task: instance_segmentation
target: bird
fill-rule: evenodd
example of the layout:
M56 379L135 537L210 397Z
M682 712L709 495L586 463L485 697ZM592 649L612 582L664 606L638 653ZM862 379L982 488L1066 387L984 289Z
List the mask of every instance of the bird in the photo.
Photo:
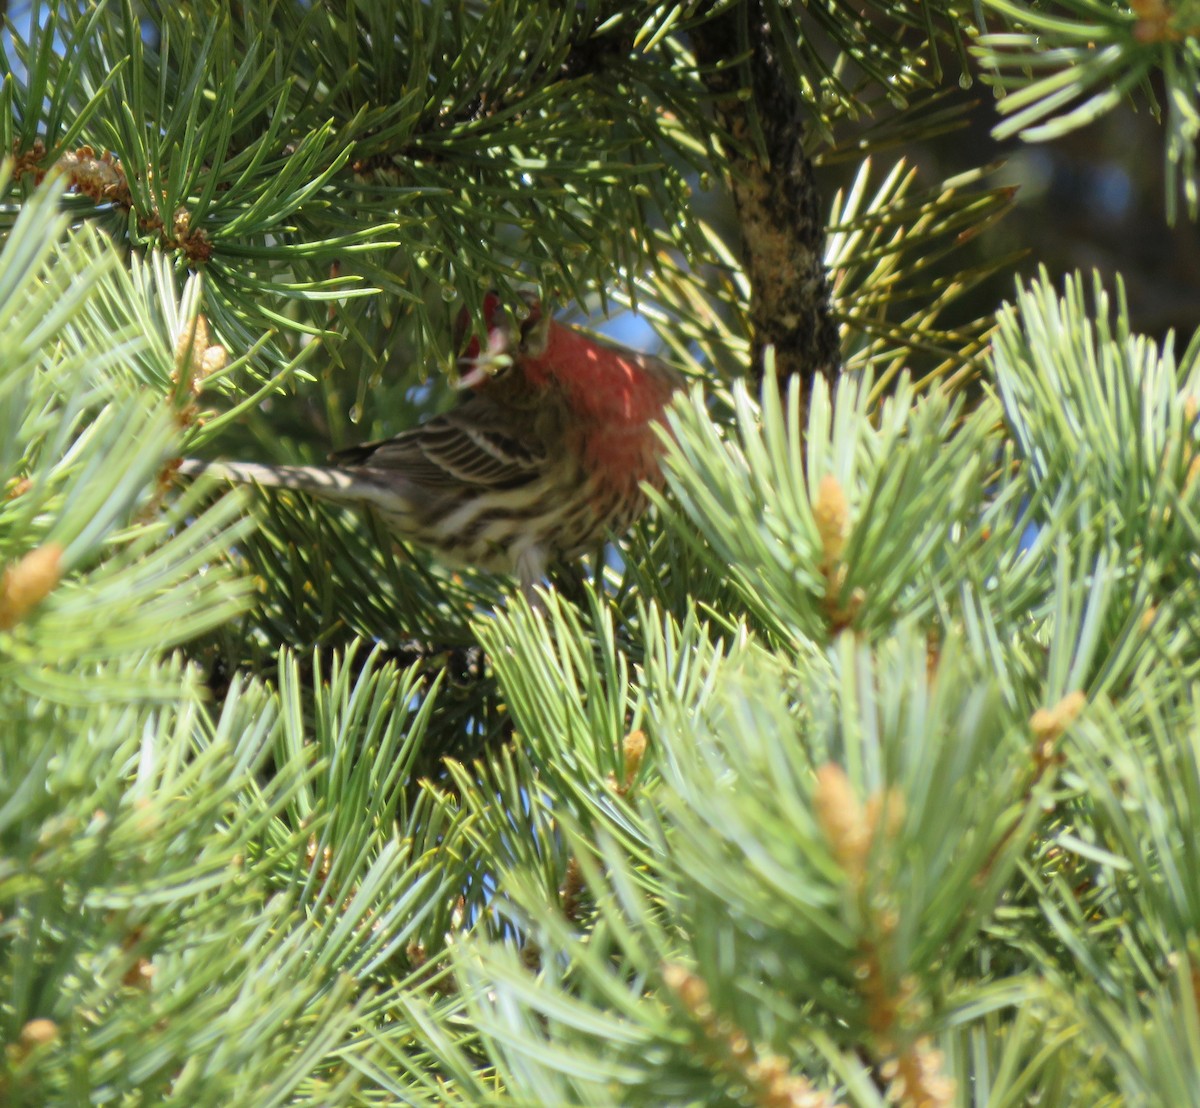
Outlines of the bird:
M684 386L684 376L661 359L595 338L557 320L535 293L523 291L510 301L491 291L483 299L483 334L462 345L471 321L463 308L456 327L461 403L396 436L333 453L328 466L182 460L179 474L298 491L342 504L374 509L394 538L426 548L443 563L516 575L522 592L531 597L552 566L594 550L610 535L623 535L649 506L642 483L661 489L663 440L655 430L674 394Z

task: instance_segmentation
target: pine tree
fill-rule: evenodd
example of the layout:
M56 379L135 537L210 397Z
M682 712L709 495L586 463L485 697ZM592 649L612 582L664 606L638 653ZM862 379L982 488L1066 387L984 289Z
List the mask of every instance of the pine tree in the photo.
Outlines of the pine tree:
M1132 98L1163 114L1166 220L1196 220L1200 7L1192 0L739 0L669 3L446 0L77 2L7 6L0 151L0 1102L9 1105L1049 1105L1200 1104L1200 392L1200 347L1133 334L1119 278L1035 276L978 320L966 295L1014 260L971 251L1013 199L979 169L930 185L895 151L964 122L947 89L968 78L996 89L1000 135L1052 141ZM408 426L451 403L454 316L529 283L576 322L632 305L695 387L672 408L666 489L634 533L602 556L556 569L536 608L504 578L447 569L389 539L373 519L292 496L175 479L182 455L294 463ZM850 167L843 190L822 192L833 166Z

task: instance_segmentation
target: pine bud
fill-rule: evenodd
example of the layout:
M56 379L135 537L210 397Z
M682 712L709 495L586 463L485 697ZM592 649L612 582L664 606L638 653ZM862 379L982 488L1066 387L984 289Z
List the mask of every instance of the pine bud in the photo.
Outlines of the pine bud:
M841 765L830 762L817 769L817 781L813 796L816 817L837 862L850 879L857 884L862 878L870 845L870 828L847 775Z
M838 562L844 548L849 528L849 508L842 488L836 477L827 473L820 481L817 498L813 506L813 512L822 546L823 565L828 566Z
M226 366L228 357L226 349L221 345L211 343L206 317L199 313L189 326L183 327L176 337L174 353L174 381L186 383L189 390L193 395L199 395L205 378Z
M59 1035L58 1026L54 1021L44 1018L37 1018L26 1022L20 1033L20 1045L27 1050L56 1041Z
M57 544L49 543L29 551L18 561L7 567L0 581L0 630L9 630L24 619L57 585L61 576L62 547Z

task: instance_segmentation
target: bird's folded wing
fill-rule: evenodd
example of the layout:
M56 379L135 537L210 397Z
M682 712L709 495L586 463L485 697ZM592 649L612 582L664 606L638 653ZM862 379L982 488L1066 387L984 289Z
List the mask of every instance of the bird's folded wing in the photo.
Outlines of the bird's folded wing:
M411 481L428 489L472 485L494 489L516 488L536 479L543 470L546 457L544 445L535 439L518 438L502 427L490 427L456 419L453 412L393 438L339 452L330 458L337 463L400 471Z

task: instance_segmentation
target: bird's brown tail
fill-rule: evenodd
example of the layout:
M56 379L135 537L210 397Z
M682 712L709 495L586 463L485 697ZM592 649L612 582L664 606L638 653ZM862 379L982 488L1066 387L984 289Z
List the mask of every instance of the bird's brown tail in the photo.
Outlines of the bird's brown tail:
M344 501L372 500L374 488L368 485L357 475L348 470L315 466L289 465L272 465L236 462L206 462L193 459L184 459L177 470L181 475L192 477L208 476L221 481L301 491L329 499Z

